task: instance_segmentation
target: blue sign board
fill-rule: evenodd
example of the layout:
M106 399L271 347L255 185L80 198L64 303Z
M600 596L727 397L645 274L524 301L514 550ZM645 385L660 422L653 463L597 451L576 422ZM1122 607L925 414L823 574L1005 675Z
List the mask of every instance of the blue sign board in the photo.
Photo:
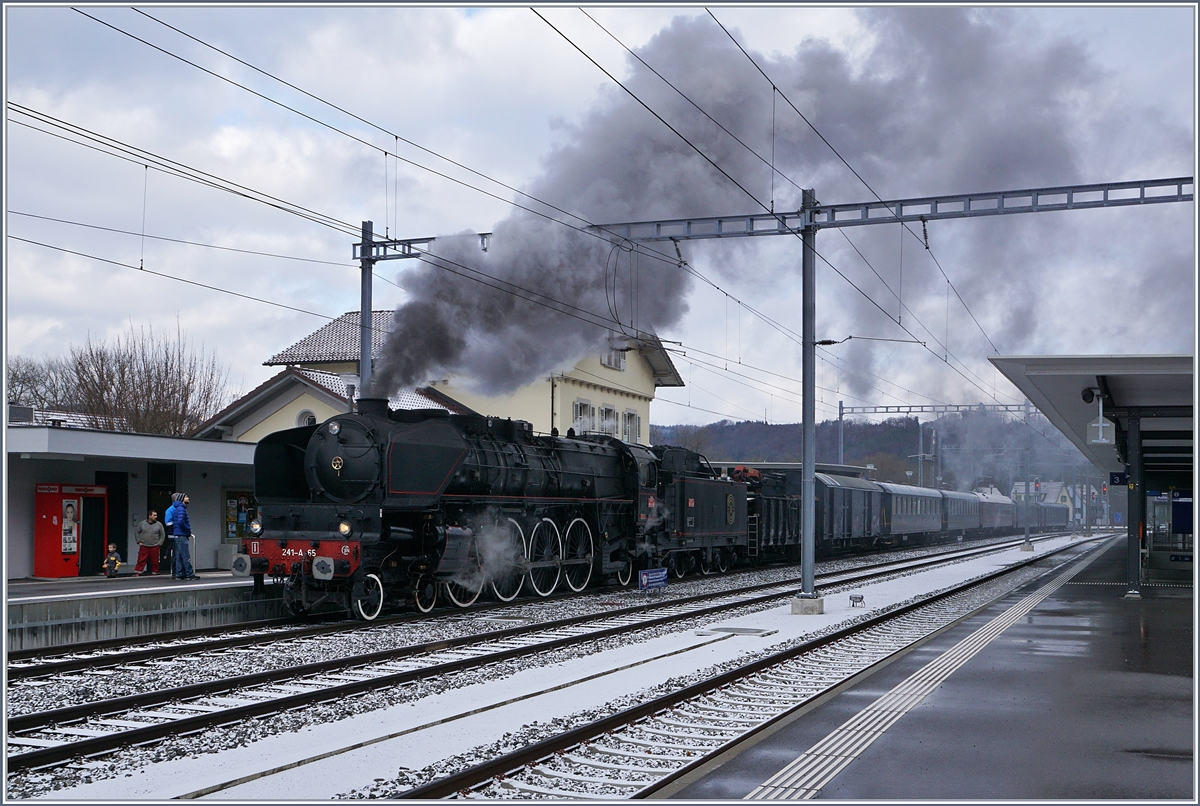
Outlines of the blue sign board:
M654 589L665 588L667 585L667 568L656 568L639 571L639 590L644 591Z
M1122 524L1122 513L1118 511L1119 512L1113 512L1112 515L1114 525L1118 525L1118 526Z

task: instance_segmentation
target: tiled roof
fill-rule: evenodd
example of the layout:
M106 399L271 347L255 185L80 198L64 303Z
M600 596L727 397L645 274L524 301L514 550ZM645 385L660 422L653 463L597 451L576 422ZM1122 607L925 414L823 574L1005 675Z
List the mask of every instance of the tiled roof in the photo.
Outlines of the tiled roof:
M127 432L131 430L122 418L117 418L111 429L105 429L95 424L90 414L33 409L31 413L31 419L14 419L12 408L10 406L10 413L9 426L15 426L58 427L95 430L111 430L123 432Z
M341 398L345 399L347 395L346 385L338 374L317 370L296 368L297 373Z
M290 380L298 379L328 392L336 398L345 401L347 394L346 384L338 374L324 371L289 366L231 404L197 428L190 436L215 438L219 436L213 427L236 419L263 402L261 398ZM394 409L442 409L454 414L475 414L476 412L440 392L427 387L403 390L389 399L389 408Z
M436 408L459 414L470 414L474 412L441 393L423 387L409 390L403 390L389 398L389 408L394 409L423 409ZM346 397L346 385L339 375L318 370L304 369L296 369L297 372L310 380L342 398ZM355 399L359 396L356 388Z
M359 361L360 355L360 313L355 311L346 313L264 362L266 366L327 362ZM391 326L392 310L372 311L372 356L378 356Z

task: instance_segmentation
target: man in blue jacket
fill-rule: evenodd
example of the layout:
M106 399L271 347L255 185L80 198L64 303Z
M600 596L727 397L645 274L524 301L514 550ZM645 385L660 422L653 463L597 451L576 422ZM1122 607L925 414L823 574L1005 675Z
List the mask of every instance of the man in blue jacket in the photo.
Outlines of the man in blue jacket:
M174 502L171 509L172 529L175 545L173 572L173 577L177 580L195 580L199 578L194 573L190 557L190 547L188 539L191 535L190 519L188 515L187 505L191 501L185 493L176 493L173 497Z

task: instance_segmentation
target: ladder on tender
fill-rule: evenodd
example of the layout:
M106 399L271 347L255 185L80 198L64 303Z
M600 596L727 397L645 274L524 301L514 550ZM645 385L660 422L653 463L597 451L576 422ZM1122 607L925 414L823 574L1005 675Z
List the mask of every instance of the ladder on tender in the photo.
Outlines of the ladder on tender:
M759 554L759 515L753 515L748 517L747 521L748 539L748 556L755 557Z

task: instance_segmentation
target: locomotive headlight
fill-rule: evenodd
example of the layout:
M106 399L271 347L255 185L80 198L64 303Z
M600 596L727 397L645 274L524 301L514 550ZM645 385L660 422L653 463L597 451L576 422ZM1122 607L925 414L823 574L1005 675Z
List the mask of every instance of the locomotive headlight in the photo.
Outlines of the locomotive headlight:
M340 431L340 425L337 421L329 422L328 428L329 434L337 435Z
M339 533L344 537L349 537L352 531L351 524L347 521L343 521L339 523L338 528Z
M262 534L262 525L260 521L256 519L250 522L249 527L250 533L256 536Z

